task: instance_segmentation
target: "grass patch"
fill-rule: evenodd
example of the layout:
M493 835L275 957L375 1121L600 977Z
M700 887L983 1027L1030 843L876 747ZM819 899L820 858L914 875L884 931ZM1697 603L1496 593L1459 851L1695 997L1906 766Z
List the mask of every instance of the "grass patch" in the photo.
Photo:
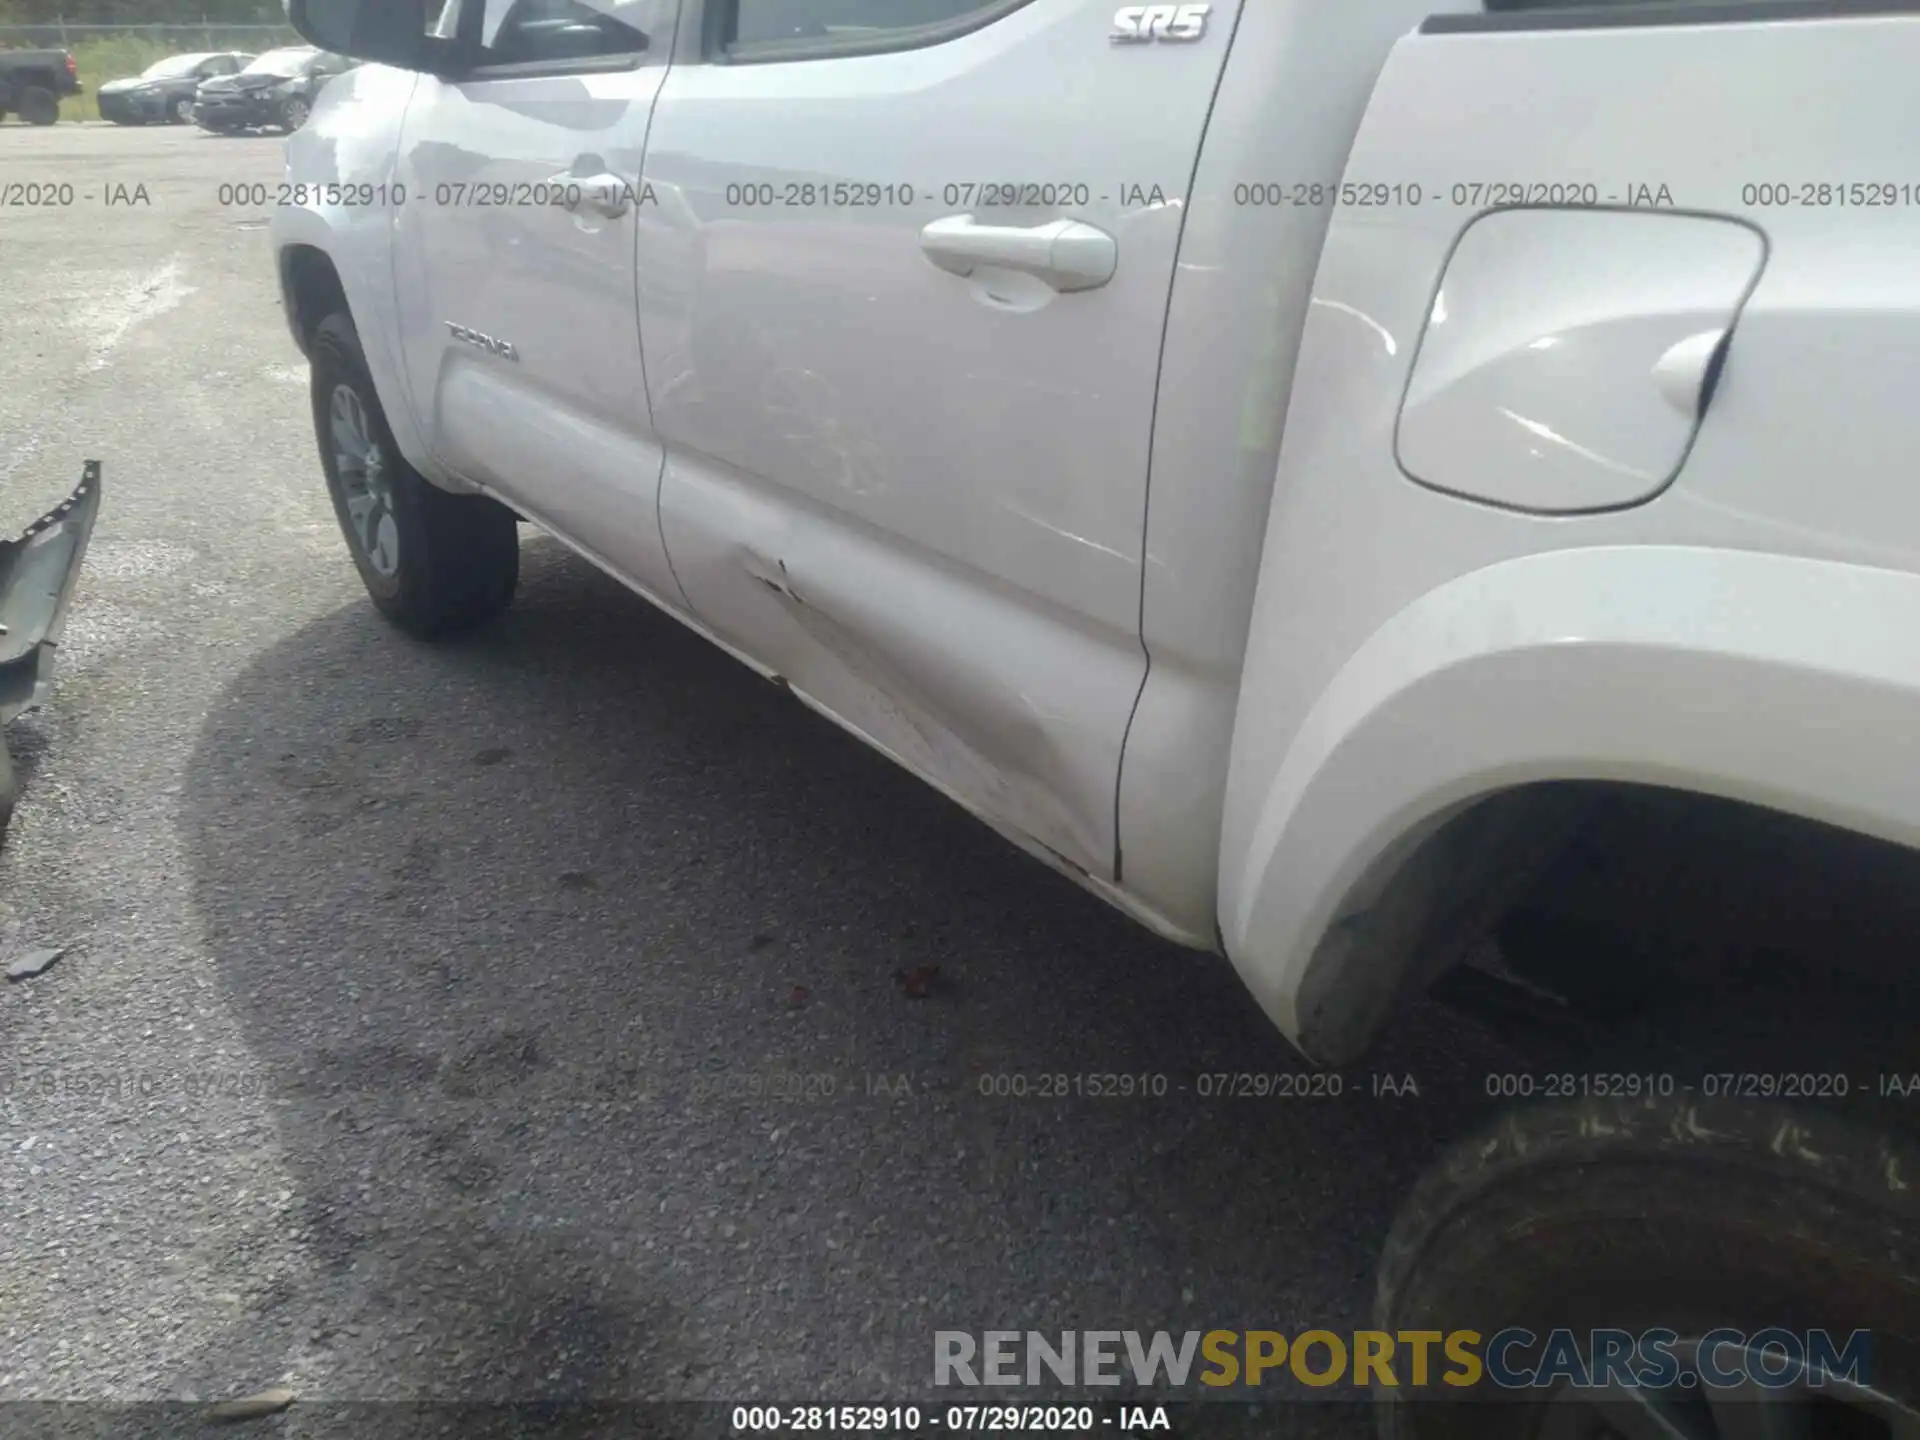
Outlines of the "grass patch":
M61 120L95 120L99 118L97 91L100 84L137 75L157 61L182 51L183 47L175 43L134 35L92 38L73 45L71 51L75 58L78 77L84 88L81 94L64 98L61 107Z
M59 116L63 122L99 120L97 92L101 84L140 74L156 61L178 54L228 49L262 53L271 48L302 43L290 30L281 35L250 33L242 35L222 34L217 24L208 35L190 32L168 40L135 33L99 36L74 41L67 48L75 57L77 76L84 88L80 95L63 97ZM58 49L57 43L27 48ZM4 123L21 124L15 116L9 115Z

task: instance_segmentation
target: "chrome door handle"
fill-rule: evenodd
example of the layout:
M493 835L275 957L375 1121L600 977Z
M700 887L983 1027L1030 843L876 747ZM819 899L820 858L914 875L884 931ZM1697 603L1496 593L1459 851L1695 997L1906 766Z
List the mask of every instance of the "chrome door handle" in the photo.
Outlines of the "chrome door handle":
M550 178L547 185L561 191L563 207L573 213L590 210L608 218L618 218L627 213L632 204L632 190L625 180L609 172L586 175L565 172Z
M1099 288L1111 280L1117 269L1117 243L1110 234L1082 222L1064 219L1032 228L980 224L971 213L934 221L921 231L921 248L931 263L953 274L966 278L982 267L997 267L1036 276L1061 293Z

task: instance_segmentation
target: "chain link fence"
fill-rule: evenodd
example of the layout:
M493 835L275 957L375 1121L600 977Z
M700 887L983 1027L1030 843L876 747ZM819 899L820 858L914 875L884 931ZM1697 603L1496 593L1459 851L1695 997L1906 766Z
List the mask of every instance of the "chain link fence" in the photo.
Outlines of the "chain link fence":
M140 42L153 49L178 52L231 50L259 52L281 46L303 43L291 28L283 24L239 24L218 22L143 24L80 24L57 21L37 24L0 24L0 49L72 49L95 42L122 39Z
M284 24L205 21L140 24L82 24L57 19L49 23L0 24L0 54L10 49L58 49L73 54L82 93L62 99L60 109L62 120L91 121L99 119L97 92L100 84L138 74L154 62L182 53L233 51L257 54L280 47L304 44L294 30Z

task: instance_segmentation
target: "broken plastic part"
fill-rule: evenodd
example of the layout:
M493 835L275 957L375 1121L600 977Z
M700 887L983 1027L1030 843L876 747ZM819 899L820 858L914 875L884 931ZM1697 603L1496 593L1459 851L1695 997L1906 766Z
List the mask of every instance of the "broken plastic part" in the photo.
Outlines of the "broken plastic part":
M0 727L43 699L50 680L54 654L99 509L101 486L101 462L85 461L82 480L67 499L27 527L18 537L0 542ZM4 736L0 734L0 834L4 831L17 792Z

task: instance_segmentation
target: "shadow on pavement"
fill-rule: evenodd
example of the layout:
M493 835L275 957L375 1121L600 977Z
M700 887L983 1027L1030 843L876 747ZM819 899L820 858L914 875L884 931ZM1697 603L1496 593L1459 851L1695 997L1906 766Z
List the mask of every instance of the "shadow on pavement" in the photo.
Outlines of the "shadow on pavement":
M529 543L521 599L498 628L446 649L412 644L358 603L327 616L259 657L206 718L184 795L199 917L225 996L268 1080L314 1281L273 1291L187 1383L224 1394L236 1375L277 1376L302 1351L336 1394L385 1398L953 1399L930 1388L933 1330L1350 1326L1364 1323L1374 1251L1416 1168L1471 1109L1476 1068L1432 1015L1416 1015L1373 1069L1418 1075L1424 1099L1376 1099L1356 1070L1337 1099L1202 1100L1200 1072L1302 1072L1222 961L1165 945L1027 859L945 801L550 542ZM1044 1076L1133 1076L1134 1097L1078 1098L1039 1098ZM938 964L933 993L909 999L895 972Z

